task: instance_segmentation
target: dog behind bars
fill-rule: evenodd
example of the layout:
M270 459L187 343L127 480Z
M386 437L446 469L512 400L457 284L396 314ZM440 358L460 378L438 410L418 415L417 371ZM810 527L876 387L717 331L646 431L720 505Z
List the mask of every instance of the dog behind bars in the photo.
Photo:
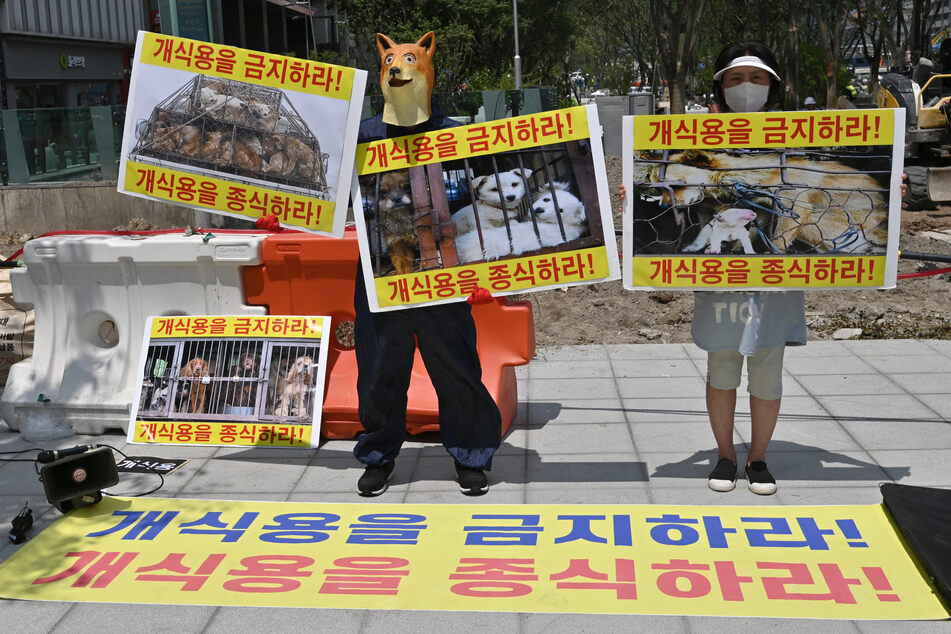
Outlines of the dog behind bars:
M278 405L274 412L276 416L303 418L309 415L309 398L312 386L313 358L303 354L295 360L286 373L284 379L283 391L280 395Z
M364 186L364 193L368 200L377 202L379 226L383 234L385 249L396 273L400 275L412 273L418 246L418 238L413 225L414 208L412 202L412 195L408 169L385 172L379 176L379 200L376 200L377 192L374 179L369 179Z

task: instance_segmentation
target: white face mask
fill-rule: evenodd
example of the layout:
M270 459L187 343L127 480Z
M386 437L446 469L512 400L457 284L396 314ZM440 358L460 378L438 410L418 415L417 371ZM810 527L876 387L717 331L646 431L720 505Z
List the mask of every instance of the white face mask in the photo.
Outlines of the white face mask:
M750 82L745 82L738 85L723 89L724 99L731 110L735 112L756 112L762 109L768 100L770 85L755 84Z

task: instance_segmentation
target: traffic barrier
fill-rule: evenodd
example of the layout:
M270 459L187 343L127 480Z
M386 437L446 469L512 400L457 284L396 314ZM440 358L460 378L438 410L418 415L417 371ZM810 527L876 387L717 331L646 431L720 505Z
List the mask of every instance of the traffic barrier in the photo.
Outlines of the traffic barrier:
M264 308L245 305L240 268L261 263L259 252L265 235L235 232L216 236L195 234L188 236L179 231L144 234L49 235L27 242L22 253L26 267L11 271L14 300L36 309L34 356L12 365L0 405L0 412L11 429L70 425L77 434L100 434L110 428L128 429L131 403L140 383L137 372L146 321L149 316L212 314L264 315Z
M349 228L342 239L287 232L270 236L262 244L262 265L244 269L247 303L267 306L269 314L310 315L331 315L334 336L330 337L327 376L321 422L322 435L329 438L352 438L360 432L356 386L357 371L356 358L352 345L353 299L358 260L356 231ZM528 363L535 353L534 326L531 303L527 301L509 301L502 305L496 302L474 306L472 311L477 330L477 345L483 371L482 381L501 409L504 433L511 425L517 410L517 386L514 367ZM413 434L439 430L438 405L434 389L417 350L408 395L407 432Z

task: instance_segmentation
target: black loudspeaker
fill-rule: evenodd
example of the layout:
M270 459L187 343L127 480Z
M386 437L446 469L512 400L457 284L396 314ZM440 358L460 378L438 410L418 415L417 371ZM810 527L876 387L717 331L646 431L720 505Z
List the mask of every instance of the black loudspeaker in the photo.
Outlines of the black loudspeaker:
M102 498L101 490L119 482L117 468L112 451L106 447L99 447L86 452L57 459L43 466L40 475L48 501L62 512L66 513L71 510L98 503Z

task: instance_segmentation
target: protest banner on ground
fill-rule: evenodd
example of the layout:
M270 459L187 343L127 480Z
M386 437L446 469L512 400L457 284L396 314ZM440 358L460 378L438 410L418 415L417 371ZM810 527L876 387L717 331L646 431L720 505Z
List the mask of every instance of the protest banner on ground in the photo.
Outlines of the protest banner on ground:
M618 279L620 273L596 108L588 106L539 113L360 144L356 156L358 178L353 183L356 218L362 262L371 310L382 311L465 300L479 285L498 296Z
M129 443L312 447L318 444L327 355L324 337L330 327L330 317L273 316L175 316L150 318L145 333L139 371L142 386L133 404L128 436Z
M947 619L948 612L896 532L883 505L825 506L764 506L368 504L109 498L60 518L0 565L0 596L17 599L162 604L605 614L652 614L825 619Z
M366 79L366 71L149 32L138 33L126 117L118 183L119 192L251 220L272 214L285 226L340 237L344 229L354 153Z
M623 218L624 286L630 289L773 289L888 288L896 285L904 124L904 110L879 109L805 112L776 112L626 117L624 121L624 181L627 192Z

